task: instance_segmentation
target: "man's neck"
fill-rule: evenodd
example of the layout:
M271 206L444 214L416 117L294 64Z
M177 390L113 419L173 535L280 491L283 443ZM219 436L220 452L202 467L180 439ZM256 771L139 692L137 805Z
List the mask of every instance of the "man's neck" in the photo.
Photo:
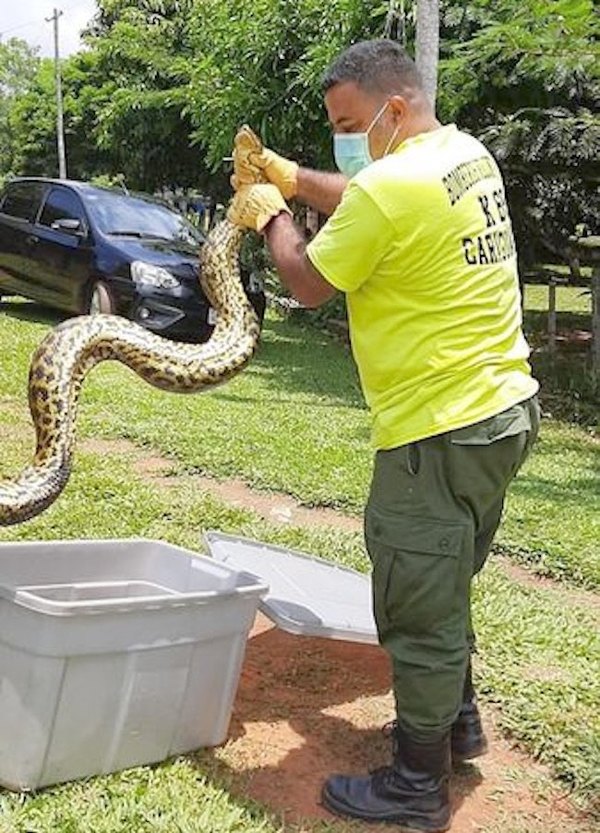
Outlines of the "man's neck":
M404 131L401 140L401 142L419 135L437 130L443 126L432 113L426 113L426 114L415 116L407 126L406 131Z

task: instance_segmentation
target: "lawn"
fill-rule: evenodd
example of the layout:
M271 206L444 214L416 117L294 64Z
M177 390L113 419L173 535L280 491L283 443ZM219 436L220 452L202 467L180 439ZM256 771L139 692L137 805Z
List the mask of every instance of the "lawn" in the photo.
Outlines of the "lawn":
M481 639L477 668L483 697L499 707L501 726L525 748L549 764L583 802L600 791L600 645L598 641L598 606L585 601L592 595L569 590L567 584L597 587L600 576L600 494L598 475L599 438L588 429L545 418L539 445L511 490L500 542L503 550L536 570L564 580L548 586L524 583L506 572L500 563L490 565L476 585L475 610ZM78 427L81 439L125 438L172 461L172 475L190 472L239 477L260 490L287 492L308 505L328 505L358 516L368 484L371 461L368 421L351 361L343 345L314 329L269 315L260 352L248 369L228 385L197 397L181 397L154 390L119 366L102 365L89 376L83 391ZM199 550L201 530L214 528L298 548L365 571L367 566L359 534L272 524L253 512L226 505L183 481L167 491L139 475L125 454L112 457L87 450L77 453L74 471L65 492L49 510L30 523L0 531L0 540L151 536ZM282 821L259 807L231 796L200 755L46 791L30 799L0 795L0 833L31 830L47 833L118 833L128 831L279 831ZM0 314L0 474L13 477L28 459L33 444L26 408L27 369L31 352L56 318L43 316L33 304L6 304ZM310 831L347 829L340 822L303 828Z
M558 285L556 289L556 313L564 313L590 316L591 312L591 295L589 290L582 287L562 286ZM548 307L548 286L527 284L524 291L524 304L526 312L542 312L547 313Z
M81 414L78 426L81 435L126 438L171 457L174 471L202 472L220 477L239 476L257 489L285 491L308 505L328 505L358 515L362 510L370 475L369 424L352 361L337 342L313 328L270 317L258 356L244 373L225 386L197 397L170 395L153 389L120 365L102 365L91 374L83 390ZM505 523L499 540L504 550L540 574L562 577L591 588L600 584L600 437L590 430L548 418L544 419L538 447L510 492ZM0 390L4 399L14 403L9 410L0 408L0 425L15 419L14 408L26 409L27 357L45 331L43 325L5 316L4 335L13 348L0 369Z

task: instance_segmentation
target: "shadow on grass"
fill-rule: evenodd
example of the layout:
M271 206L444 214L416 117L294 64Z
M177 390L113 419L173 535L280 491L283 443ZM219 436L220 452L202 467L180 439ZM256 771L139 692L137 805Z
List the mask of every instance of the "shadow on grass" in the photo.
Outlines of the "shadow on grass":
M335 342L332 338L312 327L304 327L285 321L271 319L265 322L261 346L250 367L260 371L268 387L284 392L305 393L314 397L322 396L352 408L364 409L365 406L354 364L348 351Z
M562 331L577 330L589 330L591 327L591 314L565 311L556 311L556 321L557 329ZM523 315L524 326L525 330L530 337L533 334L546 334L548 329L548 313L540 310L526 310Z
M391 679L388 656L377 646L290 635L259 618L249 640L227 744L220 750L207 750L194 758L200 770L223 782L236 798L249 798L290 821L332 819L320 802L322 782L333 772L362 773L390 761L390 742L383 737L380 727L392 717L393 701L390 692ZM479 770L471 767L454 776L454 800L457 808L481 781Z
M63 311L52 309L33 301L20 300L8 301L3 299L0 305L0 311L11 318L28 322L46 324L52 327L57 325L71 316Z
M590 496L590 509L600 490L600 456L597 465L589 472L589 476L584 476L570 480L564 484L558 483L552 479L530 474L519 478L511 486L511 492L534 499L544 499L555 503L563 507L567 504L577 506L584 505L586 496Z
M365 406L355 369L349 353L334 342L332 338L312 327L305 327L282 320L268 319L264 324L260 347L245 373L259 376L266 388L286 394L305 394L311 397L311 405L315 404L315 398L322 397L324 407L336 403L364 411ZM54 327L71 316L67 313L49 308L32 301L12 299L0 302L0 312L11 318L33 323L39 323ZM218 391L217 397L248 403L252 402L254 398Z

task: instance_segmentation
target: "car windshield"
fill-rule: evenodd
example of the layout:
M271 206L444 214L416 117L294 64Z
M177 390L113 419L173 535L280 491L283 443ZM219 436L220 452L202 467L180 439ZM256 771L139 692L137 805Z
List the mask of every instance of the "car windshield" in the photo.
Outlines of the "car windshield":
M182 242L195 247L204 240L203 234L178 213L154 201L140 197L108 192L89 192L85 196L85 202L91 216L101 231L107 235L126 236Z

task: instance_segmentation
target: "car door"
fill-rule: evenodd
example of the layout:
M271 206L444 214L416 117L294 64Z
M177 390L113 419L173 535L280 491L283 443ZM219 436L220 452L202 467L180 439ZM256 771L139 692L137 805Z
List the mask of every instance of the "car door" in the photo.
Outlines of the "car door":
M36 239L34 251L34 268L41 302L70 311L81 311L81 300L85 287L89 280L93 249L86 213L80 196L69 187L54 183L46 194L41 211L33 232Z
M34 245L33 226L46 185L41 181L17 181L7 184L0 208L0 289L5 292L22 294L28 297L37 298L35 282L32 278L32 249Z

